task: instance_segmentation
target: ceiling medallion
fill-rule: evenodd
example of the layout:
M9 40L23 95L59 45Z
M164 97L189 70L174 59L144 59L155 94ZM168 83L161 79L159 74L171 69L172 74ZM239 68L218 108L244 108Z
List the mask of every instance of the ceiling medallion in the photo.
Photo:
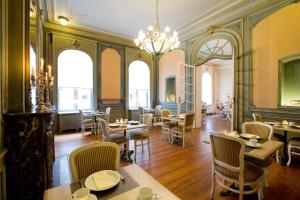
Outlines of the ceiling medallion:
M141 49L146 51L151 54L156 55L160 55L165 53L178 47L180 43L178 39L177 33L175 30L172 35L170 32L170 28L167 26L165 27L164 32L160 33L160 26L158 18L158 0L156 0L156 18L154 22L154 25L148 27L148 31L145 33L142 31L139 32L138 38L134 39L135 44Z

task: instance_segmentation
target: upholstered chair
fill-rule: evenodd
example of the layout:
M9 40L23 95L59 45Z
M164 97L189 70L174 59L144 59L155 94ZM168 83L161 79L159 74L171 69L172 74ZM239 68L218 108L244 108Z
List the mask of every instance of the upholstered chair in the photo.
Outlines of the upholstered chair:
M182 138L182 143L184 148L185 147L186 137L188 134L190 137L190 141L192 141L192 131L194 119L195 113L186 113L185 116L184 120L183 125L178 125L172 128L171 131L171 143L173 143L175 137L176 138Z
M263 195L264 177L264 171L260 168L250 163L244 161L245 146L245 142L237 138L226 136L224 134L216 133L210 133L210 137L212 152L212 187L210 196L210 200L214 198L215 188L216 184L220 185L224 188L232 192L239 194L239 200L243 200L243 194L250 194L254 193L258 191L258 199L261 200ZM229 182L239 186L238 189L232 188L226 185L225 182ZM244 190L244 186L249 186L249 190Z
M287 164L289 166L291 162L291 159L292 155L296 155L300 156L300 138L294 138L290 140L289 139L288 150L288 159L289 157Z
M161 109L160 112L161 119L162 125L162 139L166 138L170 143L171 141L171 128L175 127L177 124L177 122L174 122L164 119L164 117L167 117L172 114L171 110L169 109Z
M93 131L94 133L96 126L96 124L95 119L89 117L85 117L84 112L81 110L79 110L80 118L81 128L81 132L84 137L85 130L86 128L90 128L92 133Z
M71 152L69 159L69 164L71 173L72 181L75 182L87 177L95 172L102 170L115 170L119 168L120 158L120 149L118 145L114 143L108 142L93 142L93 143L83 146Z
M109 124L110 117L111 107L107 107L105 113L105 119Z
M260 114L256 113L252 113L253 120L256 121L262 121L262 116Z
M273 127L270 125L262 122L256 121L252 122L244 122L242 125L242 132L256 135L260 136L261 139L266 140L271 140L273 136ZM268 167L272 164L272 160L271 157L268 158L264 160L260 160L252 157L250 156L245 156L245 160L246 160L258 166L259 167L263 168L265 175L265 186L268 187L269 187L267 176L268 172ZM278 151L277 149L276 155L276 159L278 159Z
M149 113L145 113L143 117L144 117L143 122L144 120L144 124L146 124L146 128L142 128L130 130L128 130L128 133L129 139L134 141L134 148L135 152L134 156L134 160L136 163L137 151L137 147L140 146L142 147L142 153L144 150L144 145L147 145L148 149L148 154L150 157L150 142L149 135L150 131L149 130L152 126L152 124L153 114Z
M108 130L108 124L106 120L101 118L99 118L98 121L101 131L103 140L108 142L112 142L117 144L120 145L125 146L126 144L126 148L124 148L126 155L127 161L129 161L129 143L128 139L124 136L123 132L118 132L120 133L115 132L113 133Z

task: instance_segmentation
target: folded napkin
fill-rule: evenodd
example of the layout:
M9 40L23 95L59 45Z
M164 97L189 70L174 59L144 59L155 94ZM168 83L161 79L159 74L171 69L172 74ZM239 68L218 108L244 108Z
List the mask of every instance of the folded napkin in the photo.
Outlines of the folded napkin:
M107 172L108 171L100 171L100 172L93 175L93 177L94 183L96 187L98 190L105 189L112 187L115 183L111 177Z

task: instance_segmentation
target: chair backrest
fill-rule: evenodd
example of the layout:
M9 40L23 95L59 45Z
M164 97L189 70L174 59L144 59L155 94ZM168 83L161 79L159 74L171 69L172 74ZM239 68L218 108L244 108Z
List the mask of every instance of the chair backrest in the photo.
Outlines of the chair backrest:
M248 133L257 135L264 139L270 140L272 138L273 134L273 127L271 125L261 122L255 121L257 122L244 122L242 125L242 133Z
M110 115L111 107L107 107L106 110L105 114L106 112L106 115Z
M244 161L245 145L244 141L241 140L237 138L226 136L224 134L218 133L210 133L210 138L212 151L213 165L213 170L218 172L224 175L225 174L232 175L229 177L235 177L237 181L242 179L243 182L244 165Z
M83 146L71 152L69 159L70 169L71 169L72 181L77 181L87 177L91 174L98 171L103 170L115 170L119 168L120 156L120 149L118 145L114 143L108 142L95 142L84 146Z
M160 111L162 108L162 106L160 105L156 105L155 109Z
M161 117L166 117L171 114L171 110L169 109L164 109L166 108L162 109L161 108L160 113Z
M140 115L144 115L144 108L142 107L138 107L138 110Z
M192 129L193 124L194 120L195 113L186 113L185 116L184 125L185 131L191 131Z
M107 127L108 125L106 120L101 118L96 119L98 120L99 127L101 131L103 139L106 140L106 138L108 135L108 131Z
M150 127L152 126L152 124L153 114L151 113L147 113L143 115L143 123Z
M253 119L255 121L262 121L262 116L260 114L256 113L252 113Z
M105 117L105 119L108 123L110 118L111 107L107 107L106 110L105 114L106 112Z

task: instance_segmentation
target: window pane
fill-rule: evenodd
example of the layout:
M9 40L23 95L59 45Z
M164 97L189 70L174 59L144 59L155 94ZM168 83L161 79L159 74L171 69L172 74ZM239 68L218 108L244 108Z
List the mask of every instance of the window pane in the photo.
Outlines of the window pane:
M135 61L130 64L129 69L129 107L132 108L140 107L145 107L149 108L150 106L150 72L149 68L147 64L141 61Z
M58 60L58 103L58 111L63 112L76 112L80 109L85 110L93 110L93 64L91 59L86 53L76 50L65 50L59 55Z

